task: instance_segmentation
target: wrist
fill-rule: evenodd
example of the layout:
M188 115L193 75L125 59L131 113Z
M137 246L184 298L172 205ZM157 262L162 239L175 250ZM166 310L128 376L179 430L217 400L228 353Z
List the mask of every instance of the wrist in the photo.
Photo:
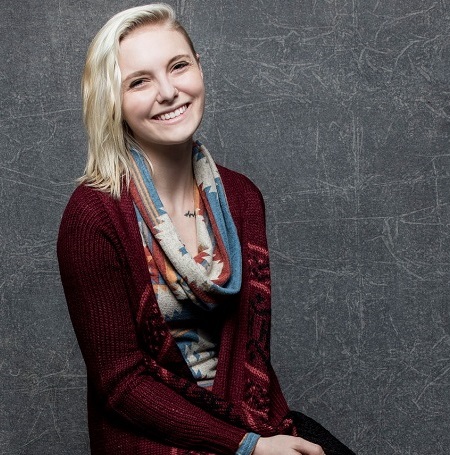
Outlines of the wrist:
M245 435L240 444L237 451L236 451L235 455L252 455L254 452L254 450L259 439L260 439L260 435L253 433L250 432Z

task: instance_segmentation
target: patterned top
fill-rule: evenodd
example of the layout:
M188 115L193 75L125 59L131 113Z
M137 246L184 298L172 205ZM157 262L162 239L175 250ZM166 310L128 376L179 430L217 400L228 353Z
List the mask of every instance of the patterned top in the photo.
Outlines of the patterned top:
M193 146L192 161L195 180L194 190L195 216L198 254L192 257L179 237L174 225L163 205L154 185L150 168L144 154L132 149L133 162L131 168L132 185L131 190L153 288L162 314L194 378L201 385L210 387L215 376L218 359L218 340L219 330L216 313L219 306L227 303L229 296L236 295L240 289L242 271L240 245L236 230L217 168L207 149L197 141Z
M175 295L157 270L151 254L153 241L151 233L137 209L138 222L146 256L152 278L153 288L158 301L158 305L164 318L170 327L170 331L194 377L199 385L210 387L215 376L218 358L218 332L215 328L216 322L216 312L202 311L187 298L177 299ZM214 238L208 216L203 207L197 190L195 200L197 201L196 206L201 205L196 211L196 222L198 253L193 259L205 269L211 264L214 247ZM220 273L220 266L216 270Z

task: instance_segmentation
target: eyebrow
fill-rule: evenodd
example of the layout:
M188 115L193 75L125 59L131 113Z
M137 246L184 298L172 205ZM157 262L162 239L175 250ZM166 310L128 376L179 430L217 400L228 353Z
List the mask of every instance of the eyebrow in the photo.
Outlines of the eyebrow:
M139 70L130 74L123 80L121 84L122 86L126 84L130 79L148 74L148 71L144 70ZM180 54L171 58L168 62L167 66L169 66L174 62L180 59L185 58L192 60L192 56L188 54Z

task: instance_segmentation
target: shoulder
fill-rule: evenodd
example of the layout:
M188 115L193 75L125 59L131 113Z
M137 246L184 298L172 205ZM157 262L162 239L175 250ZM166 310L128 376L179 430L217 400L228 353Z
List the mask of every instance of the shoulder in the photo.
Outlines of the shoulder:
M87 223L91 224L96 222L96 220L100 220L105 212L105 207L111 203L109 195L89 186L82 184L75 189L70 198L64 211L61 224L61 229L66 226L80 223Z
M71 274L70 269L76 264L83 262L102 260L105 264L109 260L123 259L125 256L126 244L139 244L139 231L137 226L133 204L127 190L123 192L123 196L119 199L112 198L109 194L85 185L79 185L71 196L62 217L59 229L57 243L57 253L61 274Z
M100 204L104 204L109 195L98 190L85 184L80 184L82 185L77 186L70 197L66 207L66 212L75 209L80 209L84 207L89 210L92 205Z
M120 208L129 205L129 196L128 191L124 188L120 199L115 199L108 193L84 184L81 184L75 189L70 198L64 211L63 218L72 216L81 217L92 217L101 219L103 215L107 213L111 216L111 213L120 210Z
M109 194L92 187L82 184L75 189L70 198L64 211L61 222L59 232L59 236L75 235L84 236L89 232L100 231L111 234L117 231L117 225L123 223L134 211L128 191L124 190L120 199L115 199Z
M217 165L218 170L221 177L227 198L229 201L236 198L242 202L251 199L256 199L262 203L263 201L262 195L258 187L245 175L220 165Z
M251 238L256 241L257 238L265 238L265 206L263 197L259 189L249 178L242 174L221 166L217 166L219 171L230 210L241 237L241 241L247 242Z

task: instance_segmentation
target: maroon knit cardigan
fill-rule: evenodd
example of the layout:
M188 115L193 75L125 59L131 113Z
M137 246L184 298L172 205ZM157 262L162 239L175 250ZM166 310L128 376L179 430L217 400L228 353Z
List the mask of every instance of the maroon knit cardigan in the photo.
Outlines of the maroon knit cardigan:
M243 286L237 298L223 304L221 338L217 373L212 392L197 386L159 310L152 287L133 204L126 188L118 201L107 194L83 185L77 188L69 201L61 222L57 248L61 277L71 318L87 369L88 393L88 417L92 455L194 454L199 453L234 454L245 434L250 431L266 436L294 431L291 419L287 418L288 408L270 363L270 272L265 230L264 202L259 191L245 176L219 166L220 172L232 215L236 225L242 248L243 272Z

